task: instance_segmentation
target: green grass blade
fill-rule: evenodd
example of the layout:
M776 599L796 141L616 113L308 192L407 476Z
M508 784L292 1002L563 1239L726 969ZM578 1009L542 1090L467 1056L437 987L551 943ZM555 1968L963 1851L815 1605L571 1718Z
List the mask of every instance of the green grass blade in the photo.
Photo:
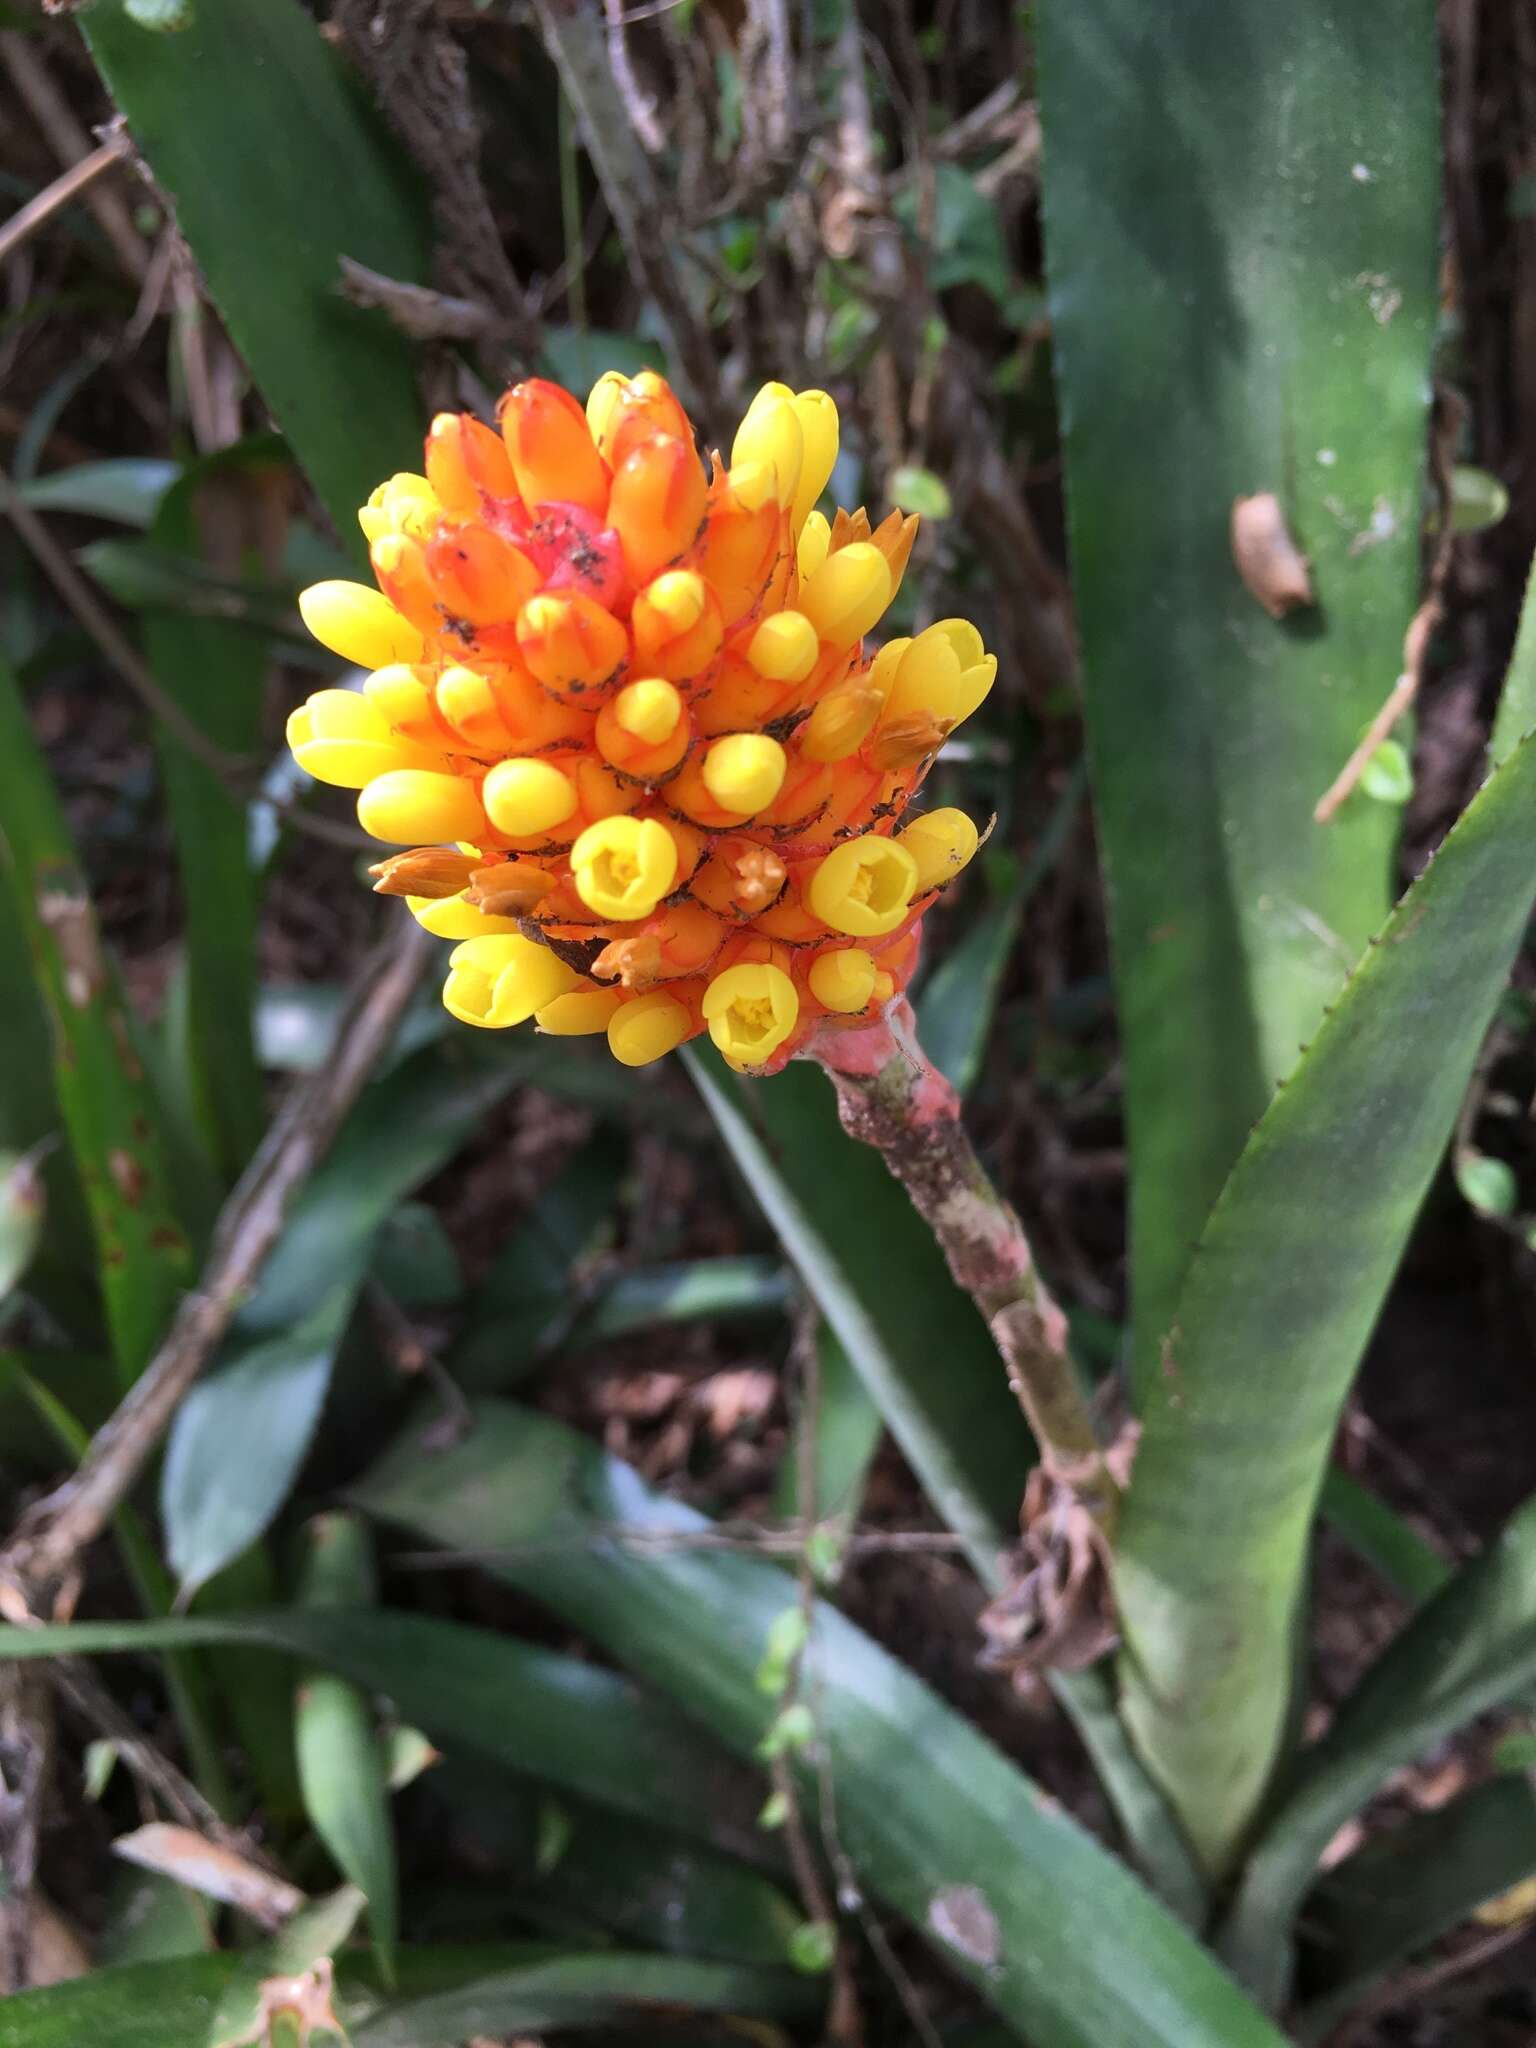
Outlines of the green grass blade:
M296 1753L305 1808L316 1831L343 1877L358 1888L367 1902L368 1922L382 1978L394 1982L398 1918L398 1887L392 1817L378 1732L367 1693L346 1680L321 1669L310 1669L300 1677L294 1711ZM368 1605L373 1597L374 1575L368 1530L353 1516L327 1515L310 1524L308 1554L301 1587L301 1602L313 1612Z
M1341 8L1332 0L1193 0L1162 10L1131 0L1050 0L1037 11L1052 342L1062 402L1074 580L1098 829L1108 875L1126 1064L1135 1342L1139 1385L1149 1387L1192 1246L1252 1126L1387 908L1395 810L1357 793L1327 829L1311 813L1393 685L1416 596L1421 475L1436 290L1438 196L1437 51L1433 0ZM1317 604L1278 621L1243 587L1232 560L1228 517L1235 498L1273 492L1310 567Z
M1438 1939L1483 1906L1536 1874L1536 1785L1522 1776L1494 1778L1432 1811L1415 1816L1360 1849L1333 1868L1308 1898L1305 1914L1310 1955L1317 1971L1317 1985L1302 2005L1297 2030L1304 2041L1316 2041L1391 1966Z
M193 1271L189 1245L172 1203L160 1111L130 1037L129 1024L60 805L15 680L0 662L0 863L30 946L36 983L51 1027L54 1084L91 1216L102 1292L121 1379L130 1383L145 1364Z
M811 1685L844 1844L871 1892L900 1913L1037 2048L1277 2048L1279 2038L1176 1920L1112 1857L917 1679L824 1603L812 1629ZM764 1561L687 1547L687 1537L709 1526L700 1515L649 1491L634 1472L556 1422L508 1404L479 1403L473 1433L435 1458L411 1430L357 1490L364 1510L444 1545L490 1548L489 1570L528 1591L664 1690L743 1755L759 1744L777 1708L755 1683L771 1625L787 1604L785 1573ZM641 1554L604 1538L614 1524L653 1537Z
M234 1179L259 1141L265 1122L262 1087L254 1049L255 930L260 890L248 853L246 806L171 730L157 725L156 738L181 876L185 918L187 1037L185 1071L193 1115L207 1149L227 1180ZM252 757L260 742L267 657L261 638L219 619L154 609L144 619L145 652L159 685L211 742L233 758ZM150 529L154 543L238 567L241 511L252 501L241 463L226 456L192 470L164 496Z
M390 277L423 283L427 277L426 209L408 179L406 154L383 134L314 23L293 0L224 0L198 8L175 35L147 33L129 17L123 0L104 0L80 20L93 56L160 188L168 194L215 303L273 413L356 560L364 557L355 511L381 477L419 462L422 424L408 345L386 319L351 309L340 293L339 258L344 254Z
M1439 1590L1452 1575L1452 1566L1402 1517L1335 1464L1325 1475L1319 1505L1321 1514L1333 1530L1405 1600L1416 1607Z
M808 1512L812 1503L802 1503L803 1461L812 1460L807 1470L814 1475L814 1508L816 1521L851 1526L858 1514L868 1472L885 1427L878 1407L834 1332L823 1323L816 1331L818 1398L816 1414L808 1412L806 1387L801 1388L801 1412L796 1416L794 1435L776 1476L775 1508L788 1519Z
M1536 1687L1536 1506L1528 1502L1486 1551L1456 1574L1408 1623L1341 1706L1326 1737L1304 1756L1249 1860L1223 1939L1223 1948L1238 1967L1270 1989L1279 1989L1283 1976L1275 1952L1316 1872L1319 1858L1339 1827L1361 1810L1394 1772L1474 1717Z
M753 1824L763 1796L762 1781L719 1755L677 1714L608 1670L502 1635L393 1610L313 1612L286 1607L263 1614L201 1614L142 1622L83 1623L28 1630L0 1628L0 1659L63 1654L100 1654L229 1645L276 1651L335 1672L368 1691L388 1697L402 1716L440 1743L607 1808L762 1863L774 1852Z
M1291 1652L1314 1513L1341 1407L1446 1140L1536 898L1536 740L1495 771L1385 926L1243 1152L1193 1259L1156 1381L1148 1389L1135 1471L1117 1537L1116 1583L1127 1649L1122 1658L1123 1701L1133 1736L1211 1867L1227 1864L1257 1808L1282 1746L1291 1687Z

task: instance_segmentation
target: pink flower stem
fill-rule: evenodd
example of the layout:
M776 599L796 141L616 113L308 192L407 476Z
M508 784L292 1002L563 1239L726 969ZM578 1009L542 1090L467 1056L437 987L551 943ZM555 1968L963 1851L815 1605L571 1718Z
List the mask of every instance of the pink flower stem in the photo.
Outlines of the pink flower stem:
M1107 1533L1119 1497L1081 1380L1070 1356L1066 1318L1038 1273L1021 1221L986 1174L963 1127L956 1092L928 1060L917 1040L913 1012L900 998L866 1027L820 1031L803 1051L828 1073L836 1089L841 1122L850 1135L875 1147L932 1230L957 1283L972 1296L985 1319L1051 1476L1073 1492Z

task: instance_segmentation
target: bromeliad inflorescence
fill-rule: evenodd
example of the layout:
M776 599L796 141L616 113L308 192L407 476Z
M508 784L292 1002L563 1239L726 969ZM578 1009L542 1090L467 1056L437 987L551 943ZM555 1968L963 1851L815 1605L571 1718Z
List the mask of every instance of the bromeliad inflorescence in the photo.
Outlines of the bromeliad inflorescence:
M291 717L287 736L300 765L321 780L359 790L358 817L374 837L407 848L374 868L380 890L404 896L427 930L455 942L443 1001L464 1022L497 1028L526 1021L556 1035L604 1032L617 1059L642 1066L706 1029L734 1067L773 1072L818 1031L869 1020L907 984L924 910L977 849L977 828L958 810L907 810L946 736L984 700L997 668L970 623L946 619L865 659L863 642L895 596L916 534L916 517L817 512L839 446L837 409L827 393L764 386L738 429L727 470L716 454L706 474L687 415L659 375L606 373L583 408L559 386L530 379L503 399L499 434L467 415L439 415L426 441L425 475L395 474L359 512L380 589L329 581L304 592L299 608L316 639L371 673L362 692L322 689Z

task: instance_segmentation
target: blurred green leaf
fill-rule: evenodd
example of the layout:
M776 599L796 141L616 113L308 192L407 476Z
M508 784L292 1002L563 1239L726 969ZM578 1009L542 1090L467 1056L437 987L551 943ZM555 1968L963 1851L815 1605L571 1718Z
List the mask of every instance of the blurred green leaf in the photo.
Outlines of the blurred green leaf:
M1315 1971L1299 2013L1298 2038L1315 2042L1393 1965L1438 1939L1476 1911L1536 1874L1536 1787L1524 1779L1499 1778L1479 1785L1435 1810L1411 1816L1336 1864L1308 1897L1305 1912L1309 1956Z
M38 510L70 512L147 530L164 495L181 474L181 464L160 458L126 457L84 463L31 478L17 488L23 500Z
M836 1524L850 1525L857 1515L868 1470L878 1448L884 1427L881 1411L833 1331L823 1323L817 1330L819 1399L814 1414L809 1409L803 1384L793 1440L778 1470L775 1489L775 1508L788 1519L807 1512L810 1504L802 1502L804 1458L814 1458L815 1514L818 1523L831 1523L834 1545L828 1564L836 1561Z
M1133 0L1086 0L1037 10L1045 222L1054 366L1060 387L1073 574L1098 832L1106 869L1124 1046L1131 1168L1132 1305L1136 1391L1150 1398L1191 1249L1252 1127L1388 908L1396 815L1384 805L1351 800L1325 829L1311 815L1400 670L1402 635L1418 601L1421 482L1437 302L1438 58L1433 0L1342 10L1331 0L1303 0L1277 13L1258 0L1199 0L1162 13ZM1229 531L1234 501L1276 494L1275 512L1308 560L1316 603L1274 619L1239 578Z
M1513 1170L1505 1161L1479 1153L1469 1147L1459 1151L1455 1160L1455 1175L1458 1189L1471 1207L1484 1215L1505 1218L1512 1216L1518 1203L1518 1184Z
M761 1799L760 1782L705 1742L681 1715L610 1671L514 1638L396 1610L310 1611L286 1607L262 1615L199 1614L141 1622L84 1623L36 1630L0 1629L0 1657L106 1653L232 1645L277 1651L336 1672L373 1694L383 1695L438 1742L671 1832L759 1862L772 1859L752 1824ZM790 1581L778 1573L781 1597Z
M40 1242L46 1210L46 1194L39 1155L35 1149L24 1154L0 1149L0 1310L23 1279L34 1258Z
M355 513L380 477L419 461L421 416L409 346L387 319L352 309L339 290L342 254L392 278L425 284L428 274L426 207L408 172L408 155L382 132L314 22L291 0L224 0L198 8L192 25L172 36L147 35L128 15L122 0L103 0L80 19L90 50L175 216L236 346L356 562L365 558Z
M1406 748L1399 742L1390 738L1382 741L1376 748L1362 770L1359 786L1364 795L1378 802L1401 805L1412 797L1414 786L1412 764Z
M393 1828L379 1737L369 1699L361 1689L327 1671L312 1668L300 1677L295 1704L296 1751L305 1809L338 1870L363 1894L381 1975L387 1985L393 1982L398 1924L398 1895ZM312 1611L365 1606L374 1598L374 1577L368 1531L356 1517L332 1514L317 1518L307 1529L309 1550L300 1590L301 1603Z
M825 1603L818 1603L807 1657L816 1739L836 1791L839 1836L862 1879L1039 2048L1279 2048L1279 2035L1132 1875L907 1670ZM700 1515L647 1489L634 1471L548 1418L504 1403L482 1402L464 1441L434 1457L410 1429L356 1492L365 1511L441 1544L483 1549L492 1575L524 1589L667 1691L740 1754L751 1754L778 1716L755 1682L771 1626L785 1607L790 1581L770 1562L692 1547L686 1539L710 1527ZM642 1555L610 1540L613 1525L650 1534ZM807 1761L814 1796L817 1763Z
M172 1208L161 1114L145 1076L59 802L12 674L0 663L0 857L31 951L38 987L52 1027L54 1082L95 1230L101 1284L121 1378L130 1383L144 1366L192 1273L188 1240Z
M157 723L156 736L180 870L185 919L186 1045L182 1063L194 1116L210 1153L230 1181L236 1177L262 1136L265 1115L253 1035L258 884L249 858L246 806L171 730ZM262 733L262 703L268 663L261 640L220 620L155 610L144 621L145 654L161 687L211 743L236 759L254 756ZM238 457L227 454L192 469L168 491L152 521L154 544L239 567L260 484Z
M914 465L904 465L893 470L887 479L886 492L891 506L904 512L917 514L925 521L940 521L950 517L953 510L951 494L942 479L931 471Z
M437 1211L422 1201L404 1201L385 1218L375 1238L370 1259L370 1278L385 1288L399 1305L408 1309L440 1307L456 1301L463 1292L464 1280L458 1255Z
M1280 1932L1289 1927L1330 1840L1397 1771L1475 1717L1536 1687L1536 1506L1527 1501L1491 1545L1420 1608L1338 1708L1326 1736L1301 1756L1253 1849L1222 1938L1223 1951L1236 1965L1252 1970L1255 1958L1271 1959Z
M711 1257L621 1272L597 1294L590 1307L580 1315L572 1333L573 1342L600 1343L656 1326L737 1318L783 1317L794 1302L794 1281L779 1259L747 1255Z
M1319 1511L1335 1532L1410 1604L1417 1605L1432 1596L1451 1576L1452 1568L1410 1524L1337 1465L1331 1465L1324 1479Z
M1211 1866L1223 1864L1263 1795L1285 1738L1294 1644L1318 1492L1346 1393L1442 1152L1536 897L1536 742L1529 742L1492 775L1396 909L1251 1137L1193 1257L1157 1379L1145 1389L1142 1438L1117 1537L1116 1582L1126 1647L1121 1666L1123 1709L1138 1746L1165 1787L1173 1785L1192 1837ZM1288 1920L1279 1913L1262 1922L1264 1954L1244 1961L1265 1982L1283 1954Z
M518 1078L517 1068L497 1051L454 1041L371 1084L352 1111L332 1152L307 1185L253 1296L236 1317L214 1373L198 1382L181 1406L170 1431L161 1489L168 1557L184 1588L201 1584L258 1537L281 1508L311 1442L330 1384L333 1362L362 1281L374 1235L395 1204L442 1165Z
M1014 283L997 207L957 165L939 163L932 171L932 222L924 248L929 258L928 282L935 292L961 285L974 283L989 292L1000 305L1007 300ZM924 198L915 184L900 191L892 209L910 235L920 234Z
M1483 530L1502 521L1509 511L1509 491L1501 480L1487 471L1470 465L1461 464L1453 468L1451 482L1451 513L1453 530L1462 533Z
M645 368L665 370L665 357L659 346L636 335L554 324L544 327L541 372L583 398L604 372L611 368L632 376Z

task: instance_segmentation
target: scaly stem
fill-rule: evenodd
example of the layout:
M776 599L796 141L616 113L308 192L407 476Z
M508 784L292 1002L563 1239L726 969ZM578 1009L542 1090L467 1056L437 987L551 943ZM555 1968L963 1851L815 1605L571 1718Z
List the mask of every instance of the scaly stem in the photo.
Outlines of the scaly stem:
M824 1031L806 1049L834 1081L843 1127L854 1137L877 1148L940 1243L954 1278L975 1300L987 1323L1052 1478L1071 1489L1107 1535L1120 1491L1108 1467L1091 1410L1069 1351L1066 1318L1038 1273L1021 1221L986 1174L963 1128L957 1094L921 1051L910 1004L898 999L884 1017L863 1028Z

